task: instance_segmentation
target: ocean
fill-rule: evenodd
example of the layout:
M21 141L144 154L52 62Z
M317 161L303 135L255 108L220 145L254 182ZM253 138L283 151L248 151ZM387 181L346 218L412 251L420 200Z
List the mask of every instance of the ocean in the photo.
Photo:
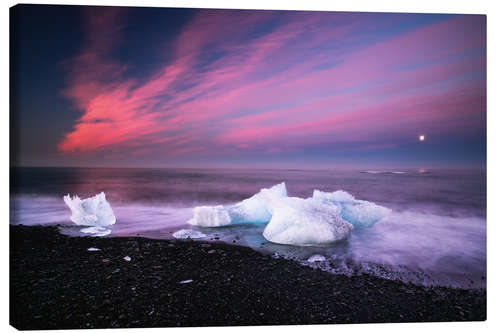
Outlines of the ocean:
M425 285L439 285L466 288L486 288L486 171L478 169L459 169L335 170L212 169L83 168L24 168L11 168L10 205L10 223L14 225L56 225L61 233L76 237L88 235L81 232L81 228L70 221L70 210L63 201L63 196L69 194L87 198L104 191L116 217L116 223L107 237L137 236L160 239L173 239L173 232L183 229L195 229L206 235L203 240L221 242L249 247L264 253L282 257L337 274L353 275L366 273L385 278ZM355 228L347 240L324 246L294 246L271 243L262 236L265 224L248 224L213 228L197 227L187 224L195 207L205 205L230 205L250 197L263 188L267 188L285 181L288 195L304 198L310 197L315 189L327 192L343 190L362 200L366 200L391 209L391 213L370 228ZM322 255L327 260L318 262L308 262L312 255Z

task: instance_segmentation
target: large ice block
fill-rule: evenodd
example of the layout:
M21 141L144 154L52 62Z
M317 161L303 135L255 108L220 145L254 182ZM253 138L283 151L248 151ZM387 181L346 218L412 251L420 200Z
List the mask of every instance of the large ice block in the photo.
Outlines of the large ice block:
M350 234L353 229L352 225L346 221L340 216L338 207L319 202L311 198L305 199L291 197L274 201L272 209L273 213L272 219L266 226L263 233L264 238L271 242L282 244L305 246L329 244L335 242L346 239Z
M96 227L103 227L115 224L116 218L110 205L106 199L104 192L102 192L91 198L81 199L76 195L72 198L69 194L63 197L65 203L71 210L72 214L70 218L72 222L78 225Z

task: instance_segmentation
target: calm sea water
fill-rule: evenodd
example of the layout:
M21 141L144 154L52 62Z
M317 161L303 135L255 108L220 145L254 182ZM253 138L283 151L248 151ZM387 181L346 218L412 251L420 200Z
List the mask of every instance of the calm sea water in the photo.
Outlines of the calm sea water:
M363 170L335 170L313 171L303 170L165 169L93 168L11 168L11 224L38 225L59 225L60 232L74 236L80 236L79 228L69 220L70 212L62 200L64 194L77 194L81 197L90 197L104 190L117 218L110 237L137 236L165 239L172 238L172 233L183 228L198 229L208 236L205 240L220 241L247 246L263 252L292 259L338 274L351 274L368 273L384 277L428 285L448 285L460 287L479 288L485 287L486 279L486 172L482 170L391 170L399 172L362 172ZM393 212L370 229L355 229L348 240L325 247L300 247L272 244L262 237L263 225L234 226L217 228L198 228L185 224L192 216L193 208L200 205L232 204L249 197L263 188L271 186L286 181L288 196L309 197L315 188L324 191L345 190L359 199L366 200L391 208ZM318 263L308 263L307 259L314 254L324 255L328 260Z

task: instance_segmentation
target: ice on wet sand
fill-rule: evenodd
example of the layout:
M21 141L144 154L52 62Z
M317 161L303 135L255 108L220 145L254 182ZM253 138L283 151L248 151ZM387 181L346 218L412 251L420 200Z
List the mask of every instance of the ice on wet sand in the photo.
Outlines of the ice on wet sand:
M190 229L182 229L173 233L173 237L179 239L183 239L192 238L190 239L202 238L206 237L206 235L199 231Z
M99 236L99 237L108 235L112 232L111 231L109 228L103 227L87 227L82 229L79 231L86 234L90 234L92 236Z
M313 255L306 260L311 263L317 262L321 262L326 260L327 259L323 256L318 254L315 254Z

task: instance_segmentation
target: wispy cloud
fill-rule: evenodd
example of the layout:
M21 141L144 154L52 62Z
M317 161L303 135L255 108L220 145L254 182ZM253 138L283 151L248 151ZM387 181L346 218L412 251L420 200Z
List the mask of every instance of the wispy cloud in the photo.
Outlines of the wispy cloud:
M65 136L58 148L65 153L95 152L109 149L138 154L164 154L168 156L187 154L217 154L236 151L257 151L265 153L304 149L318 143L334 146L356 142L367 149L388 149L414 137L420 131L443 133L474 130L484 125L485 25L482 16L458 16L433 23L418 25L389 35L380 31L387 28L387 20L374 15L339 13L283 13L264 11L235 11L230 14L216 10L201 10L185 27L169 47L171 60L144 81L125 75L126 67L111 57L112 52L125 38L122 28L126 21L126 13L110 9L91 16L87 28L88 39L79 55L64 64L68 69L68 88L63 92L83 112L71 132ZM404 17L394 16L393 25L403 24Z

